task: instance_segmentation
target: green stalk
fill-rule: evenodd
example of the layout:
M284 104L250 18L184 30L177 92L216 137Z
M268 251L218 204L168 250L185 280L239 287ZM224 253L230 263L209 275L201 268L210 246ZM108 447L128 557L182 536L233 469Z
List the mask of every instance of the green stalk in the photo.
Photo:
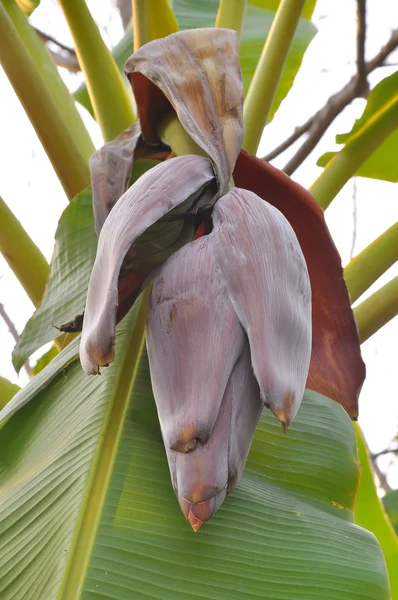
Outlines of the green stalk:
M101 440L91 472L88 491L85 498L75 536L72 550L69 554L67 568L61 591L57 598L64 600L76 600L80 595L99 524L100 517L107 492L116 454L122 433L127 411L134 387L145 343L145 329L146 307L150 287L149 285L136 305L137 314L134 321L130 323L130 328L124 333L127 337L112 395L109 405L109 411L104 424Z
M355 523L360 526L371 531L376 537L381 546L386 563L389 575L392 594L390 597L396 600L397 596L394 592L398 589L398 540L391 523L387 516L382 503L378 496L376 487L374 481L372 462L369 455L370 453L360 427L358 423L354 423L357 436L359 458L362 468L362 473L357 501L355 511Z
M32 302L36 307L39 305L45 289L49 273L49 266L44 256L25 231L20 223L8 207L2 198L0 198L0 252L1 252L28 295Z
M235 29L240 36L240 34L243 24L246 8L247 0L220 0L215 26L220 28Z
M364 342L398 314L398 277L396 277L365 300L353 310L358 327L360 342Z
M359 168L398 126L398 95L373 115L362 128L361 128L352 136L343 149L334 156L311 187L310 190L320 206L325 210L347 181L356 173Z
M351 301L354 302L386 271L398 260L398 221L375 240L358 255L351 260L344 270L344 276L350 295Z
M85 75L88 91L93 107L96 119L101 129L104 139L108 141L114 138L134 122L135 117L129 93L110 51L105 44L97 27L86 5L84 0L58 0L61 6L73 37L79 62Z
M175 32L179 29L177 20L171 8L168 0L132 0L133 29L134 37L134 51L138 50L141 46L155 39L167 36Z
M306 0L281 0L279 5L248 91L244 106L244 119L246 135L243 145L244 149L253 154L257 152L263 130L267 122L277 88L288 54L289 49L293 38Z
M68 128L82 157L87 163L94 152L95 148L89 134L77 109L73 97L64 83L53 60L44 44L17 6L14 0L1 0L19 35L40 73L42 79L49 91L63 119L64 123L67 123Z
M64 121L62 110L66 108L66 103L58 96L54 97L48 88L42 71L46 70L48 66L43 62L39 68L34 61L36 54L32 49L31 44L21 37L2 3L0 1L0 61L14 89L25 109L69 199L77 195L81 190L90 185L90 173L87 159L87 147L85 147L86 156L83 158L81 138L75 139L76 129L72 130L66 116Z
M181 124L176 115L167 115L161 122L158 128L158 134L162 142L169 146L177 156L192 154L206 156L208 156L187 133Z
M150 24L148 9L147 0L132 0L133 29L134 41L134 51L136 51L142 46L150 41L151 41Z

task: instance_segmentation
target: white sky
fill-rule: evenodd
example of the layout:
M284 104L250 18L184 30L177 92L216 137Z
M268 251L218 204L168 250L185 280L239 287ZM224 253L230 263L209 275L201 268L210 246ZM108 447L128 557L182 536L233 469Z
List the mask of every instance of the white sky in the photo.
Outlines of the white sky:
M0 70L0 130L1 134L0 155L1 172L0 193L47 259L51 259L55 231L60 214L67 204L65 195L32 127L1 68ZM292 91L265 132L258 155L263 155L282 141L326 102L330 95L342 87L355 71L356 0L318 0L313 19L319 31L308 50ZM360 399L360 421L372 451L377 452L384 449L398 432L398 319L397 317L362 346L363 357L367 366L367 377ZM357 234L355 250L357 254L398 219L398 185L369 179L357 178ZM353 228L353 184L349 182L326 212L326 218L345 265L349 261ZM365 100L356 100L333 124L319 145L292 177L308 188L322 170L314 166L318 157L326 151L336 149L334 134L349 131L355 118L359 117L365 104ZM398 27L398 2L394 0L368 0L367 59L371 58L387 40L392 30ZM33 311L32 305L5 261L0 255L0 300L20 332ZM66 43L73 44L61 12L55 0L43 0L34 14L35 25ZM90 0L88 4L101 28L107 43L115 44L121 36L122 30L117 11L110 12L110 1ZM22 370L19 379L10 363L14 342L4 323L0 319L0 375L22 385L28 380ZM397 70L394 66L380 69L369 77L372 88L382 78ZM98 147L102 144L97 125L85 114L85 121ZM398 273L397 263L368 292L373 292ZM81 79L81 75L64 74L70 89L75 89ZM273 163L282 168L296 148L297 144ZM392 487L398 487L398 462L390 472L389 482ZM392 458L383 456L378 462L385 469ZM388 62L398 62L396 51Z

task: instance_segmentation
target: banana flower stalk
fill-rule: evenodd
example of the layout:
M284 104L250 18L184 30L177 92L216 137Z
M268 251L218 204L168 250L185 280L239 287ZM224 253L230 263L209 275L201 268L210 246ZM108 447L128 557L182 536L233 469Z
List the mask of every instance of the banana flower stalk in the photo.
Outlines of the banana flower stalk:
M145 286L153 280L147 311L147 345L152 384L174 490L185 515L195 531L214 514L241 475L263 405L268 406L286 429L298 411L306 385L342 403L351 416L356 418L358 393L364 377L357 332L342 274L340 258L327 230L322 213L310 194L279 171L243 152L243 88L236 32L223 29L202 29L176 33L143 46L126 62L126 72L135 94L140 121L98 151L91 160L95 220L99 243L88 291L80 350L81 363L87 374L95 374L115 358L116 327ZM173 157L158 132L159 126L170 113L177 116L183 128L205 154ZM134 161L141 157L166 159L129 186Z

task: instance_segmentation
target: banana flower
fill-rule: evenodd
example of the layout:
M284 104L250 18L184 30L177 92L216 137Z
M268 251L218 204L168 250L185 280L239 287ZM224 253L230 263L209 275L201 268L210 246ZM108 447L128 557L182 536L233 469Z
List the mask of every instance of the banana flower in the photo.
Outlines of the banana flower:
M174 490L185 515L195 531L214 514L242 473L262 407L267 406L286 428L296 415L306 386L339 401L354 419L357 414L357 396L364 377L357 332L343 278L340 259L324 221L323 213L309 193L276 169L240 150L243 139L243 88L236 32L223 29L202 29L176 33L143 46L125 63L141 120L98 151L91 160L94 214L99 243L88 291L80 350L81 363L87 374L95 374L114 359L117 323L122 319L146 285L153 280L147 312L147 345L152 384ZM203 155L172 156L160 132L163 121L175 115ZM145 156L164 160L130 185L133 164Z

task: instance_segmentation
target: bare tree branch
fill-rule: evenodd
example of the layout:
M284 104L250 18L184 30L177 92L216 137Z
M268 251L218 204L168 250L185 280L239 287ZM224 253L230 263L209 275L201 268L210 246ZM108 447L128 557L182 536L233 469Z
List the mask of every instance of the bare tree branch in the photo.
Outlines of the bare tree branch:
M398 448L388 448L371 456L372 460L373 460L381 456L389 454L398 454Z
M314 117L312 117L302 125L296 128L294 132L283 142L272 151L262 158L262 160L269 161L273 159L290 147L294 143L305 133L310 129L313 123Z
M355 75L351 80L343 89L331 96L324 107L314 115L308 134L307 138L296 153L285 166L283 171L290 175L301 165L323 136L325 132L331 124L347 105L351 103L354 98L358 97L357 90L357 78Z
M367 442L364 436L363 437L365 446L369 457L372 463L373 469L376 475L379 482L379 487L386 493L392 490L387 480L387 475L380 468L377 463L377 456L373 456L370 450Z
M376 460L372 460L372 462L373 468L379 482L379 487L386 493L390 491L392 489L387 480L387 474L383 473L383 472L378 465Z
M357 0L357 80L358 94L361 94L367 97L369 90L369 85L367 79L367 73L365 59L366 31L366 0Z
M3 304L0 303L0 316L3 320L8 328L12 336L17 343L19 339L19 335L15 326L5 309ZM32 376L32 371L30 366L29 361L26 361L24 365L25 370L29 378L33 377Z
M356 98L361 96L363 92L359 93L361 86L358 85L358 74L356 74L340 91L331 96L324 107L323 107L304 124L296 128L295 132L284 142L263 158L263 160L271 160L283 152L295 142L303 135L308 132L308 136L302 145L283 170L290 175L299 167L318 143L330 125L341 112L348 105ZM394 30L389 40L373 58L369 61L364 63L365 67L366 76L377 68L382 66L387 58L398 46L398 30Z
M79 72L81 69L74 49L64 44L56 39L52 36L41 31L35 28L36 32L45 44L56 64L61 67L68 69L71 72ZM55 46L57 50L52 50L51 45Z

